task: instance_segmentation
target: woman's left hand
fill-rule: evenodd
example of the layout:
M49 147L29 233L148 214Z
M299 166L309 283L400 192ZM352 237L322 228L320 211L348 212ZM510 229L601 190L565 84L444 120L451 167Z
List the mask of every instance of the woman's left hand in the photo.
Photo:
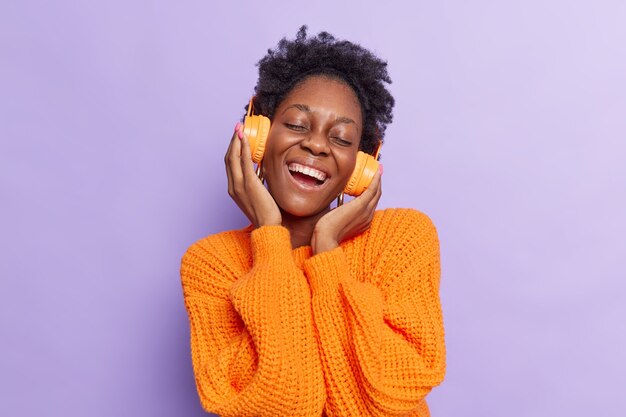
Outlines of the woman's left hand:
M314 229L311 241L311 246L314 254L334 249L339 246L340 242L358 235L362 233L368 229L373 218L377 205L382 193L381 184L382 166L381 169L375 174L371 184L362 194L346 204L332 210L321 218L317 223Z

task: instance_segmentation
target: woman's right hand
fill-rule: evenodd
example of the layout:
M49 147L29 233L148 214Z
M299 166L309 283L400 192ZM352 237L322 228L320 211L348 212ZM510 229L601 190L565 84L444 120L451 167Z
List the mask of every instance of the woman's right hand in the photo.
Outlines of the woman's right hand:
M282 220L279 208L271 195L256 174L247 137L243 133L243 127L242 123L237 123L234 133L224 159L228 181L228 193L242 211L256 228L266 225L280 225Z

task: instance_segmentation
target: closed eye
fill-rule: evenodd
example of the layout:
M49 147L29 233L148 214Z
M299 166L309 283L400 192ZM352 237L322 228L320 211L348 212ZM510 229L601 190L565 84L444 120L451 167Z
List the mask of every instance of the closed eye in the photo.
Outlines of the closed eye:
M331 138L336 141L335 142L341 146L351 146L352 144L353 143L349 141L341 138L339 137L335 137Z
M301 125L297 125L293 124L285 123L285 125L288 129L296 131L301 131L306 130L306 127Z

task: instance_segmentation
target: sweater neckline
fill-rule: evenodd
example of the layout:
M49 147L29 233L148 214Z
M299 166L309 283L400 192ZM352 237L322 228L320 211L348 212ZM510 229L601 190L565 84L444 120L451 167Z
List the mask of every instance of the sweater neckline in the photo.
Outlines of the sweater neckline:
M307 246L301 246L292 250L293 259L298 267L301 267L306 260L311 257L312 253L312 249L310 245L305 245Z
M304 245L306 246L301 246L292 250L292 255L295 262L298 267L302 267L305 261L312 256L312 249L310 245ZM244 232L250 234L254 230L254 226L255 225L251 224L243 229Z

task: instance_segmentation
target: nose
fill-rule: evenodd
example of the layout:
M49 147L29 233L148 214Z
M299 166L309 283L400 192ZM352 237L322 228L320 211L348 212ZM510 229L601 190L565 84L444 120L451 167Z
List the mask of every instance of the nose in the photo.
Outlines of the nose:
M301 145L302 148L305 149L314 155L323 155L327 156L330 152L328 140L327 136L322 132L311 132L306 138L302 140Z

